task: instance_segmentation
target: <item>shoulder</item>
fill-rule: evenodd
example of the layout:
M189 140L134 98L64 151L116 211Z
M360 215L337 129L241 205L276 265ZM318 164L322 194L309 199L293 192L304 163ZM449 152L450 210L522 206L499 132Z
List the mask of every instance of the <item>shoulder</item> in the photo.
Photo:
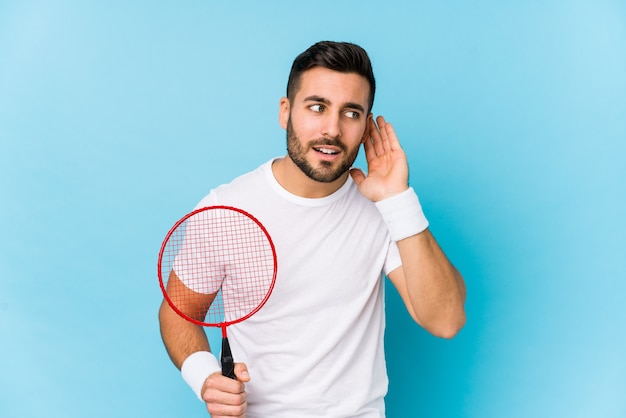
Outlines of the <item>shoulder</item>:
M258 193L262 193L266 187L266 175L268 168L270 170L272 159L253 170L239 176L227 183L218 186L213 189L197 204L196 208L217 205L230 205L240 207L243 202L255 197Z

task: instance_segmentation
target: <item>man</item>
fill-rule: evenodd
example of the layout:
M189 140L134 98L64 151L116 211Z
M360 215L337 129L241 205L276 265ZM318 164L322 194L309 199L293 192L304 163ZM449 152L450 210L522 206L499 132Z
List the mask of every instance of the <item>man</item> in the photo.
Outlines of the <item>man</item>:
M451 339L464 325L465 286L460 275L444 255L430 232L415 191L408 184L408 162L392 126L380 115L375 122L371 112L376 83L366 51L351 43L318 42L295 59L289 78L286 95L279 103L279 122L287 132L288 154L211 191L197 206L222 205L237 206L253 214L265 225L276 246L279 270L273 293L264 307L251 318L228 329L235 365L236 381L222 376L202 328L179 317L165 302L159 312L163 340L171 359L214 417L384 417L384 398L388 384L383 349L384 317L383 275L387 275L401 296L412 318L435 336ZM367 158L367 174L351 167L362 143Z

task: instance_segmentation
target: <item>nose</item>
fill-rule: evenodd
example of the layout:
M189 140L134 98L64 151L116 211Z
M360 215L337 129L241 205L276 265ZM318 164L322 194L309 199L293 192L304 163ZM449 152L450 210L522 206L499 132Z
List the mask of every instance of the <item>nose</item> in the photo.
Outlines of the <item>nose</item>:
M329 111L324 119L322 130L322 136L332 138L337 138L341 137L342 132L341 131L340 120L340 116Z

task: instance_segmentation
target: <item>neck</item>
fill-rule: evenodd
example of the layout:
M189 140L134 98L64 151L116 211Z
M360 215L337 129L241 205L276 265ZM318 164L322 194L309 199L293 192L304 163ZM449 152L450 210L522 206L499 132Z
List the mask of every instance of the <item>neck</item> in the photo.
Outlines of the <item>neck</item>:
M275 161L272 166L272 171L277 181L284 189L297 196L307 198L322 198L330 195L343 186L349 174L345 173L335 181L329 183L319 182L310 178L287 156Z

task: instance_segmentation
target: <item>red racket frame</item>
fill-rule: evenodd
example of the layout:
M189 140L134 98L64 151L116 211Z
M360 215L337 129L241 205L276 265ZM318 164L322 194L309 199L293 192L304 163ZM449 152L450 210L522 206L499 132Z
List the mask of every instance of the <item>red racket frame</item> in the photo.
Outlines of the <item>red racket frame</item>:
M274 244L267 230L261 222L255 217L249 213L241 209L230 206L218 205L216 206L208 206L192 211L179 220L174 225L169 231L163 241L158 258L158 271L159 283L163 294L168 304L178 315L191 322L201 326L218 327L222 327L222 336L226 338L226 327L243 321L255 314L260 309L264 306L272 292L275 283L277 272L277 258ZM262 230L270 245L274 263L274 268L272 280L269 288L264 298L257 307L246 315L231 321L227 321L219 323L209 323L196 320L188 316L177 308L170 298L164 284L162 266L162 260L168 241L177 228L188 219L197 214L209 210L231 210L239 213L247 217L254 222ZM170 271L167 272L169 278Z

